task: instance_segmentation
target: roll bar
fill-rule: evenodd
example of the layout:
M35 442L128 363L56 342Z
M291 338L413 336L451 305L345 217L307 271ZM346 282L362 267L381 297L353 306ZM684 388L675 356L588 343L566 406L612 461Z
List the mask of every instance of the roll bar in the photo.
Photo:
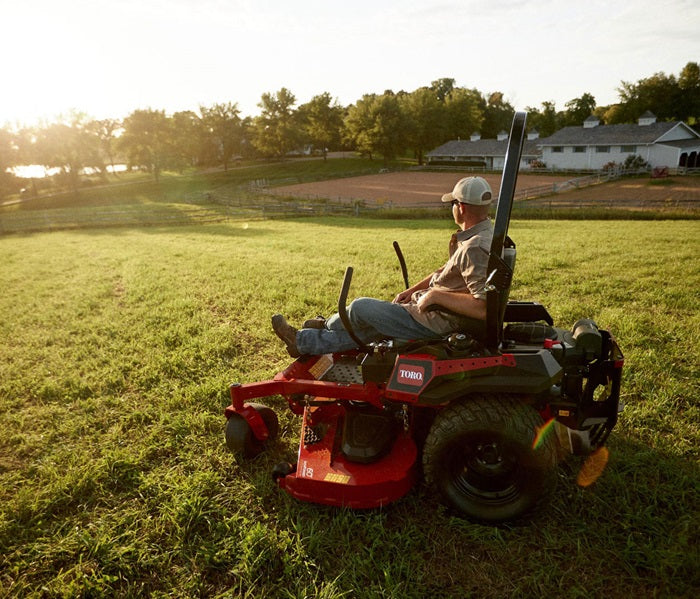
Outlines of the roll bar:
M509 137L504 167L499 194L492 241L489 254L488 271L489 282L487 289L486 345L489 350L496 351L501 342L502 324L503 315L500 306L500 298L501 294L508 291L512 279L513 271L502 259L503 251L508 241L507 236L521 156L524 142L527 116L526 112L515 112Z

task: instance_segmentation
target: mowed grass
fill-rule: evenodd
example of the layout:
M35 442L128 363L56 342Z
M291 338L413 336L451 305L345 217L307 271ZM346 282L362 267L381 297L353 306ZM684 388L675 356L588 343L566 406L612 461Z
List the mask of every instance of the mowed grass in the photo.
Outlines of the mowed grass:
M602 476L590 489L576 487L577 459L562 468L553 504L528 523L511 527L482 526L451 516L423 485L383 510L359 512L300 503L275 487L269 474L275 462L295 459L299 425L280 397L268 400L281 417L281 438L257 459L240 463L225 448L223 435L228 383L268 379L291 361L269 327L270 314L280 311L293 321L333 311L345 266L356 267L351 294L391 298L402 284L391 241L401 242L413 282L445 259L450 223L433 220L399 222L353 219L308 219L185 227L62 232L0 238L0 596L72 597L127 596L217 597L695 597L699 588L699 352L700 226L696 221L633 222L513 221L510 232L520 250L511 298L543 302L560 326L569 327L580 317L591 317L616 335L626 356L622 397L626 408L610 440L611 461Z

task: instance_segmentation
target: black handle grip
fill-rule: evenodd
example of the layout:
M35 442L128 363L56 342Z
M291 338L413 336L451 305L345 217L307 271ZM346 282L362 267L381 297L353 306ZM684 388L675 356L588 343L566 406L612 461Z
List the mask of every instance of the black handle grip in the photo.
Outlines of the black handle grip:
M357 337L353 330L348 316L346 307L348 294L353 274L353 268L349 265L346 270L338 302L338 314L344 327L350 336L357 345L360 350L370 352L369 348Z
M405 287L407 289L410 287L409 282L407 268L405 260L399 245L397 241L393 241L393 246L398 258L400 264Z

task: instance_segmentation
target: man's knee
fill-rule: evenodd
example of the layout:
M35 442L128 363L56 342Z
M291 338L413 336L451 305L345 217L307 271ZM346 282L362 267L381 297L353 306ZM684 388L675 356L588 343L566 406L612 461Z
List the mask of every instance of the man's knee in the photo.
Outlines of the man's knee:
M388 301L372 298L363 297L354 300L348 307L348 315L350 320L353 325L358 327L367 326L380 330L382 325L391 315L391 310L395 306Z
M352 323L364 323L371 319L371 316L374 312L374 308L378 300L372 298L362 297L354 300L350 303L347 309L348 315Z

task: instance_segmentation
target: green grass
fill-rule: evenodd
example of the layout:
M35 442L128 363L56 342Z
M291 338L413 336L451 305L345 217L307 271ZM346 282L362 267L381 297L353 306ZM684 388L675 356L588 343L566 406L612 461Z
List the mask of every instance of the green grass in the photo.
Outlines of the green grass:
M266 179L271 182L283 180L288 183L303 182L378 172L384 166L381 161L362 158L345 158L328 160L288 160L280 162L260 162L233 166L227 171L220 170L200 171L192 169L182 173L164 172L157 183L150 174L136 172L109 176L105 185L98 179L80 188L77 193L72 191L54 192L48 197L41 196L2 210L38 210L80 207L99 207L130 204L146 205L156 203L167 203L180 202L189 195L215 191L223 187L245 186L251 181ZM404 168L406 163L398 161L391 164L395 168ZM46 189L42 194L52 190Z
M290 361L269 327L269 316L279 310L293 321L333 310L345 266L356 267L351 294L391 298L402 281L390 241L401 242L413 281L445 258L449 223L433 220L400 221L336 218L46 233L0 237L0 597L199 596L254 597L695 597L699 587L699 447L700 225L695 221L634 222L513 221L510 232L520 249L511 298L544 302L559 326L570 327L579 317L591 317L616 335L626 356L622 396L626 409L610 440L611 460L602 477L588 490L575 486L576 461L561 469L556 495L549 509L520 527L486 527L450 516L423 485L384 510L358 512L299 503L274 486L269 473L275 462L295 457L299 425L279 397L269 401L281 417L281 437L265 454L250 462L238 462L224 447L223 432L228 383L267 379Z

